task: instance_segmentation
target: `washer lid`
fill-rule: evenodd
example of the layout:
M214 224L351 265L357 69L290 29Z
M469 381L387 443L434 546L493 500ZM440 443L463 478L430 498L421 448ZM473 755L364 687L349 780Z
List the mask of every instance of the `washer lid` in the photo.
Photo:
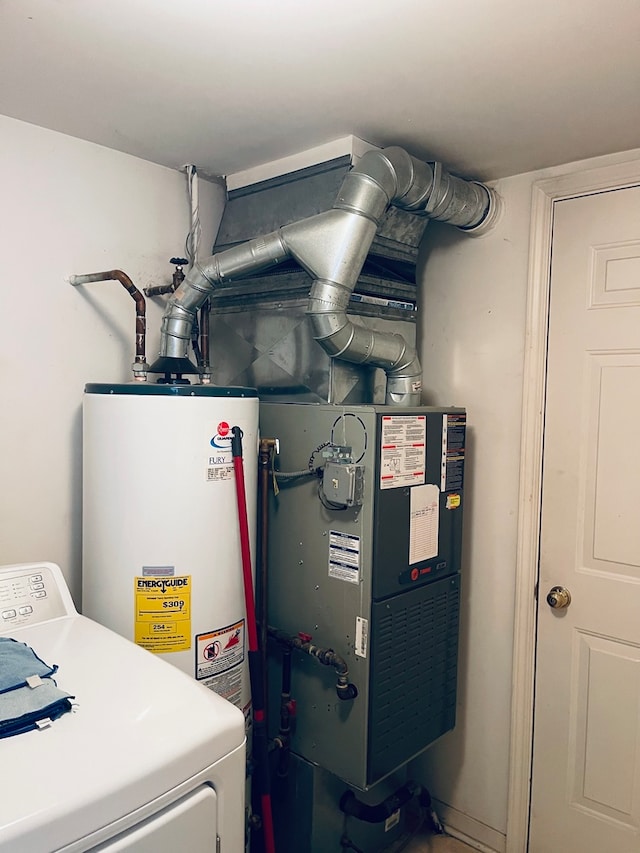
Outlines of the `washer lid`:
M48 849L58 849L146 804L244 745L245 734L243 712L176 668L83 616L67 616L12 631L11 636L30 645L45 661L60 666L55 678L60 688L75 696L77 707L44 730L30 732L0 741L0 759L7 784L0 799L0 848L17 853L37 850L36 835L45 829Z

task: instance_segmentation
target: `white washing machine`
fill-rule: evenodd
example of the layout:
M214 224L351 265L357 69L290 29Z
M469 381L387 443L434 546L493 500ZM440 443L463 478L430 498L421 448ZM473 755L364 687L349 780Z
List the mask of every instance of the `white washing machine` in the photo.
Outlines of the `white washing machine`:
M60 569L51 562L0 567L0 633L28 644L45 663L59 667L54 677L59 688L74 696L74 708L45 728L0 739L0 763L3 781L0 803L0 852L5 853L122 853L242 853L244 844L245 733L243 712L173 666L76 612Z

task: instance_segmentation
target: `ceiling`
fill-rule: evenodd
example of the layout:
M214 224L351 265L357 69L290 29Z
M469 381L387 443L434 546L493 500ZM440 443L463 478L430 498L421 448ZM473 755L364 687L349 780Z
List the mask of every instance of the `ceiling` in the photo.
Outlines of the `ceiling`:
M380 146L399 144L420 158L441 160L460 174L486 180L606 153L640 147L640 4L633 0L316 0L0 0L0 113L176 168L190 162L212 176L230 174L351 134Z

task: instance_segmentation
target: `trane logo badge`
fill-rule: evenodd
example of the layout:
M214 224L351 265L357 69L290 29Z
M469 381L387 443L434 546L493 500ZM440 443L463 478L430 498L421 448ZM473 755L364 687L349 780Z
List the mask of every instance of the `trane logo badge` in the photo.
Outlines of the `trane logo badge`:
M218 424L216 434L211 438L210 442L211 446L220 449L227 450L231 450L231 442L232 438L231 434L231 428L226 421L223 421Z

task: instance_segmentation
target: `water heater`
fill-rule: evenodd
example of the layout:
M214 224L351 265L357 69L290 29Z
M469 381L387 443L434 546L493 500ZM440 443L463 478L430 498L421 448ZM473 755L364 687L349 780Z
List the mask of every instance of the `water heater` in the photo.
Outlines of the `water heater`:
M250 532L255 540L258 421L258 400L255 390L246 388L131 383L86 385L83 408L83 613L162 657L247 712L250 702L242 570L230 428L237 425L242 429Z

